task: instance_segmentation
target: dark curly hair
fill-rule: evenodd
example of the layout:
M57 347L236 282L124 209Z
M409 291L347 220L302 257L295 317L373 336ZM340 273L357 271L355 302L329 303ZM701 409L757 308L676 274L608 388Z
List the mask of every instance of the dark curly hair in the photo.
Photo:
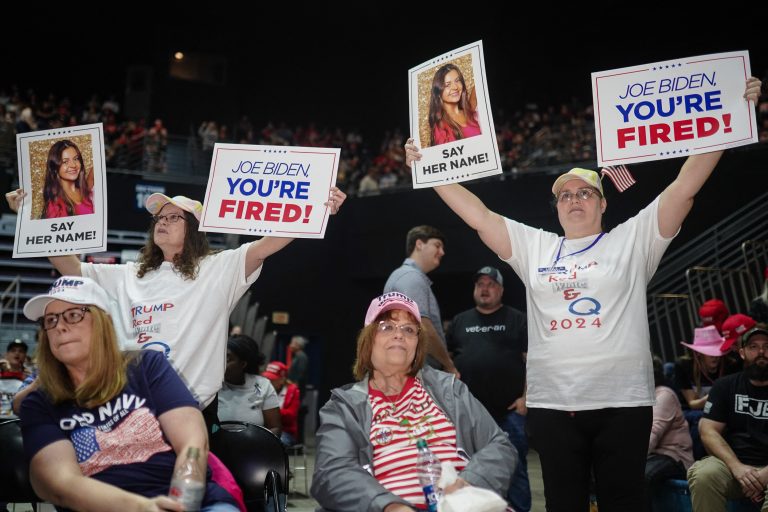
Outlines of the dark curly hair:
M186 279L192 280L197 277L200 260L212 252L209 246L205 233L198 231L199 223L192 213L184 211L185 225L185 236L182 251L174 256L173 261L174 269L180 273ZM144 277L147 273L160 267L164 260L163 251L154 243L154 229L156 223L153 218L148 231L148 240L140 251L138 262L139 268L137 274L139 278Z

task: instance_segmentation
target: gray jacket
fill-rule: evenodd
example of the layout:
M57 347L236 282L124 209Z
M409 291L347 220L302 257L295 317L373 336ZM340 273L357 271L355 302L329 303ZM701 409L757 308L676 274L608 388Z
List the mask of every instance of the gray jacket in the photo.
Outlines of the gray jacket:
M372 414L368 399L368 379L333 390L330 399L320 410L320 426L317 432L317 452L311 494L324 509L342 512L379 511L392 502L407 503L383 487L372 475L373 448L369 441L372 419ZM459 476L472 485L483 487L504 495L517 462L517 453L504 432L499 428L485 408L471 394L466 385L452 375L426 366L419 374L425 390L455 425L457 437L457 448L471 459Z

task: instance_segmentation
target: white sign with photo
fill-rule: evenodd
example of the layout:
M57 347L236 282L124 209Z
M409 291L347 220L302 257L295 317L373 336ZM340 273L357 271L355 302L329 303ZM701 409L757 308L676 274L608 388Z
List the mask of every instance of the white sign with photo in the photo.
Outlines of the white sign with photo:
M102 123L42 131L17 134L19 183L27 194L18 211L13 257L18 258L101 252L106 251L107 239L107 197L104 140Z
M502 169L487 87L482 41L478 41L439 56L409 70L409 92L411 135L422 155L422 160L412 163L412 179L414 188L425 188L470 180L502 173Z

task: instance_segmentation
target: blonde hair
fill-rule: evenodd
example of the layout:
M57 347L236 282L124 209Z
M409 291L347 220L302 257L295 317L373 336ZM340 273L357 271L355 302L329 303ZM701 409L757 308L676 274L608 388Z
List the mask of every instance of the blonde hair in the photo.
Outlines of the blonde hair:
M356 359L352 368L354 377L358 380L362 380L367 375L372 373L374 369L371 359L373 343L378 327L379 321L391 319L393 311L407 311L403 310L390 310L381 314L370 324L364 327L360 332L357 339L357 350ZM419 326L418 340L416 348L414 360L407 374L409 376L415 376L424 364L426 356L426 335L420 321L408 313L408 314Z
M88 372L82 383L76 388L65 365L55 357L51 349L47 331L41 328L38 340L38 353L37 358L40 386L54 404L72 401L80 407L91 408L102 405L119 394L127 383L127 364L136 354L124 354L120 352L112 320L105 312L96 306L90 305L89 309L92 316L92 328Z

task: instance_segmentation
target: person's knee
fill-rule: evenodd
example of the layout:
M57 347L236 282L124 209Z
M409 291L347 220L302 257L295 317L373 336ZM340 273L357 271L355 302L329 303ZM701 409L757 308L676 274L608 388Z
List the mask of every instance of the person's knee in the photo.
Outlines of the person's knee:
M687 475L690 489L692 489L697 486L712 486L722 474L724 465L720 460L714 457L708 457L694 463L688 471Z

